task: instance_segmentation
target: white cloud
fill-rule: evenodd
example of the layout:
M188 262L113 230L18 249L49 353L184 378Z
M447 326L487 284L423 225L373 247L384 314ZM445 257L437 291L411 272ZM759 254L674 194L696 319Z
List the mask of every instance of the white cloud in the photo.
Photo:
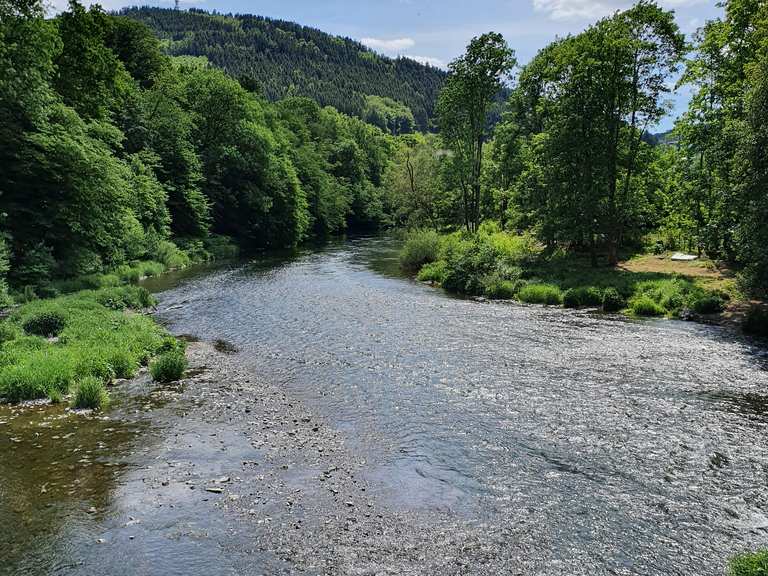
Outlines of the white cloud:
M438 58L426 56L404 55L404 57L414 60L423 64L427 64L439 68L445 68L445 62Z
M404 38L386 39L366 37L361 39L362 43L370 48L384 52L391 53L398 53L408 48L415 46L415 42L412 38L402 37Z
M532 0L535 11L546 13L552 20L594 19L608 15L618 10L629 8L632 4L631 0ZM677 8L689 6L706 2L706 0L664 0L660 2L668 8Z

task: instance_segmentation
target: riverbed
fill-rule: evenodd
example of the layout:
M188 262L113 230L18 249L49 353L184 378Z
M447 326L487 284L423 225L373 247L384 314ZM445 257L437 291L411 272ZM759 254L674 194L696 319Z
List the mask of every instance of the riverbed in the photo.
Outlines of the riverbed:
M193 371L176 387L157 387L145 376L115 388L113 407L103 416L76 415L48 406L0 409L0 523L19 527L0 536L4 559L0 574L342 574L721 575L732 553L768 546L768 359L759 345L721 328L674 321L637 321L583 311L458 299L398 275L395 242L381 237L334 242L324 247L155 280L160 302L157 317L174 332L204 341L190 345Z

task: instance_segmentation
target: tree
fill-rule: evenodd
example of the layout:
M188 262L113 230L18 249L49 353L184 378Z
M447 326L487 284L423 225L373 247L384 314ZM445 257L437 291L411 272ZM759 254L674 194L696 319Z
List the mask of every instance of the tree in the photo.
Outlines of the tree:
M480 223L481 177L484 144L488 134L488 114L496 95L501 89L508 75L516 63L513 51L509 48L501 35L496 33L487 33L470 41L465 54L449 64L449 75L438 99L437 111L441 133L452 152L462 193L465 225L468 231L476 231Z

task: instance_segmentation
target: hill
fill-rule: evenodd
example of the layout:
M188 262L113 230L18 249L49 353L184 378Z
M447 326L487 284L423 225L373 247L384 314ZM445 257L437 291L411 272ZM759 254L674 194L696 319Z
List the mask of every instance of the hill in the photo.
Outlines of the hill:
M148 7L123 9L119 14L142 22L149 26L162 41L165 49L171 55L205 56L214 65L223 69L249 87L258 91L271 100L292 96L309 96L323 105L330 105L345 113L363 117L370 105L369 95L385 97L406 105L413 113L416 124L422 130L430 125L438 92L445 76L443 70L405 58L392 59L379 55L360 43L350 39L335 36L295 23L251 15L223 15L195 9L185 11Z

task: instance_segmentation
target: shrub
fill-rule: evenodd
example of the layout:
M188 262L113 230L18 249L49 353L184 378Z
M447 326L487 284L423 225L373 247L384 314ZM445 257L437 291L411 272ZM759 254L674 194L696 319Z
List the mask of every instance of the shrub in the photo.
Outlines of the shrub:
M8 321L0 321L0 344L13 340L20 336L21 332L18 326Z
M160 262L152 261L146 261L138 263L136 267L140 272L140 277L151 277L160 275L166 271L166 266Z
M73 403L74 407L80 409L101 409L107 405L109 399L103 383L99 378L93 377L83 377L78 383L75 393Z
M156 300L144 287L128 286L123 287L103 289L96 294L96 301L107 308L114 310L123 310L128 308L138 310L156 305Z
M151 374L154 380L161 383L167 383L179 380L183 375L187 367L187 361L185 355L178 351L171 351L163 354L156 358L152 363L150 367Z
M107 357L107 354L100 350L87 349L89 350L75 350L75 361L74 374L76 378L93 377L97 378L103 382L110 382L115 376L115 372Z
M768 309L763 307L753 306L747 312L743 324L743 328L744 332L757 336L768 337Z
M418 273L417 280L424 282L435 282L440 284L444 281L447 270L447 263L443 260L438 260L438 261L425 264Z
M418 230L410 233L400 254L400 264L403 269L410 272L418 272L424 265L438 260L441 240L437 232L430 230Z
M173 242L167 241L162 241L158 244L156 256L158 260L168 269L179 269L187 267L190 263L190 259L188 255L177 247Z
M58 335L64 328L66 324L66 318L62 313L56 310L44 310L26 318L23 322L22 326L25 332L29 334L45 337L52 337Z
M127 350L121 349L114 350L107 355L107 360L116 378L126 379L131 378L134 376L138 368L138 361L132 353Z
M601 291L594 287L580 287L567 290L563 295L563 305L567 308L576 308L584 306L601 306L603 299Z
M224 260L237 258L239 254L239 248L230 237L217 235L210 235L205 241L205 247L213 260Z
M557 286L546 284L530 284L523 287L518 293L518 298L523 302L536 304L557 305L561 304L563 300L562 292Z
M666 312L666 310L647 295L641 295L632 299L629 304L629 308L635 315L651 317L656 316L663 316Z
M516 296L521 286L521 282L519 281L495 279L487 285L486 284L485 294L488 298L495 299L514 299Z
M700 314L712 314L721 312L724 308L724 302L718 295L709 295L694 301L692 306L694 311Z
M768 576L768 549L754 553L748 553L737 556L730 561L729 576Z
M623 298L615 288L610 287L603 291L602 308L604 312L617 312L624 308L625 303Z
M115 270L115 274L117 274L124 283L134 284L138 283L142 276L141 269L137 266L130 266L125 264L120 266Z

